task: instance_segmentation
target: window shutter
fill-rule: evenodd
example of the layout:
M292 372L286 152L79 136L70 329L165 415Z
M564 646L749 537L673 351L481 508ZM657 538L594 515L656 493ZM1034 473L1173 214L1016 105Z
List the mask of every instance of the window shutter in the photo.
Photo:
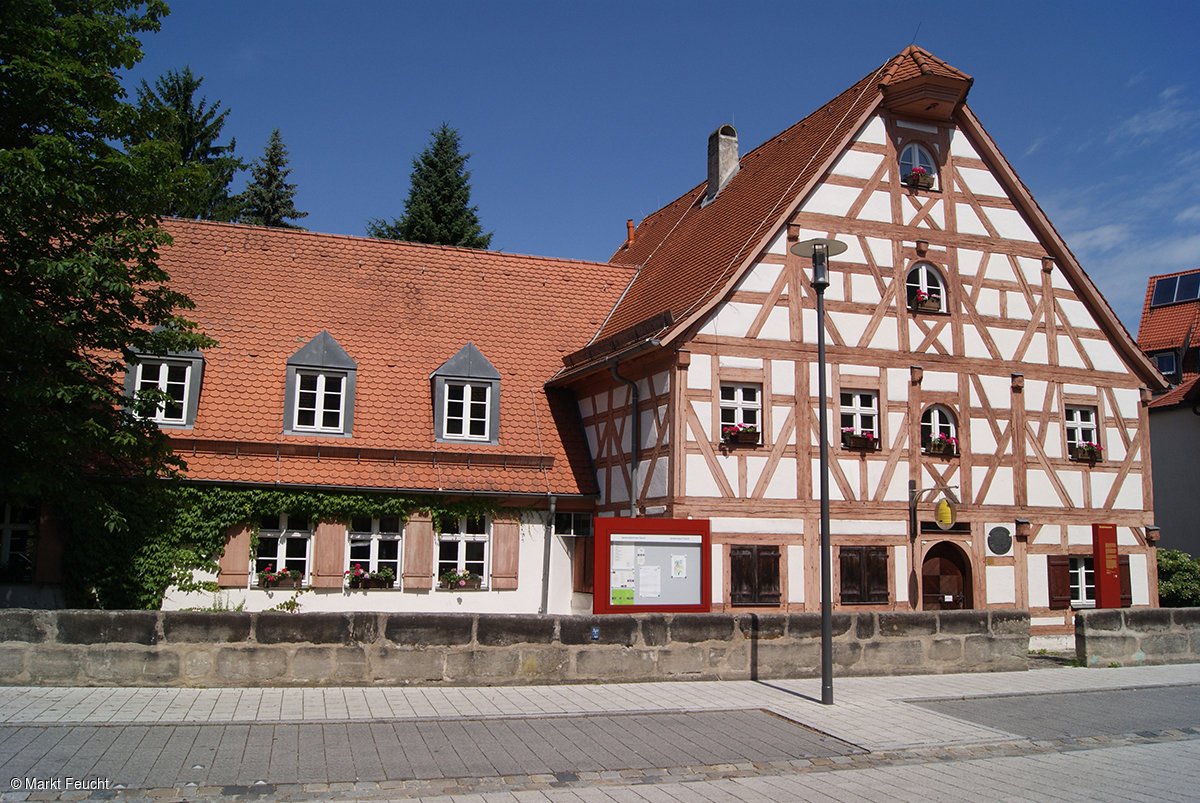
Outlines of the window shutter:
M1119 562L1120 592L1120 607L1132 607L1132 602L1131 583L1129 557L1128 555L1119 555Z
M313 588L340 588L343 584L345 564L347 530L345 522L331 522L323 521L317 523L313 534L312 557L313 562L310 583Z
M430 590L433 585L433 554L434 544L432 519L428 511L415 511L404 525L403 542L403 552L402 587L407 590Z
M757 550L757 603L764 605L779 605L781 600L779 554L779 547L759 546Z
M573 591L581 593L593 593L594 579L594 536L577 536L573 539Z
M492 552L490 588L497 590L510 590L518 588L518 571L520 540L520 528L519 521L510 515L503 517L497 516L492 523Z
M1071 607L1070 573L1070 557L1063 555L1052 555L1047 557L1049 597L1049 608L1054 609L1067 609Z
M755 585L754 581L755 563L754 547L734 545L730 547L730 601L732 605L746 605L755 603Z
M888 570L888 549L884 547L870 547L865 549L865 602L876 603L886 603L889 599Z
M63 558L63 540L57 516L49 513L44 506L38 519L34 571L34 582L59 584L63 582L62 562Z
M865 602L865 598L863 586L863 549L856 547L840 547L839 552L840 602L844 604Z
M219 560L218 586L224 588L248 587L249 581L251 537L251 528L249 524L231 526L227 532L227 541L224 551Z

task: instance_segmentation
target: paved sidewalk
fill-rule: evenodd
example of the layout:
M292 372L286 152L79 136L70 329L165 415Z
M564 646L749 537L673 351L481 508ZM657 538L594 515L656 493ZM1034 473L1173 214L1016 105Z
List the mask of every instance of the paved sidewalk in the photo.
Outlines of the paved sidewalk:
M1200 665L1113 669L1051 669L1011 673L835 679L835 705L821 706L819 680L672 683L480 688L158 689L0 688L0 771L15 779L4 799L80 799L93 791L28 788L67 775L110 784L95 797L204 799L213 797L285 799L453 797L457 800L574 800L1021 799L1050 796L1066 799L1197 799L1200 772ZM1090 711L1092 735L1037 738L1011 716L1018 709L1027 717L1066 709ZM1108 710L1120 698L1125 714ZM1104 695L1097 690L1137 690Z

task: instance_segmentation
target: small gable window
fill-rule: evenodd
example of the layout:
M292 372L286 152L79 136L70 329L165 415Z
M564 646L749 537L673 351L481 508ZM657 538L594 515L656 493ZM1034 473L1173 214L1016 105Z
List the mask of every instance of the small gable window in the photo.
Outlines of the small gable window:
M922 416L921 423L921 445L926 454L954 455L958 453L957 426L954 414L946 407L939 405L933 405L926 410Z
M287 387L285 401L285 434L314 434L347 436L351 434L357 368L356 364L329 333L323 330L289 359L287 367Z
M1176 355L1174 351L1167 351L1154 354L1153 358L1158 369L1165 376L1170 377L1176 373L1177 367Z
M441 441L467 441L498 444L500 379L499 373L473 343L469 343L431 374L436 438Z
M900 160L900 170L902 182L911 187L917 187L923 189L932 189L937 187L937 172L935 162L931 154L923 145L916 143L910 143L902 149Z
M927 262L919 262L909 272L906 283L907 302L910 309L917 312L947 312L945 284L940 274L934 266Z
M127 371L125 383L125 393L130 397L154 395L156 404L148 410L141 410L147 419L156 422L161 428L188 428L193 426L197 410L203 367L203 356L198 352L183 352L161 357L149 355L137 355Z

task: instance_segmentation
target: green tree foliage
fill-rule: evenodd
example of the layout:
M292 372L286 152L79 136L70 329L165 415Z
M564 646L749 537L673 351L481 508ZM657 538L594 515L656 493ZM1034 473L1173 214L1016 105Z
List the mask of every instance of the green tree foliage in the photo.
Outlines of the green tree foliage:
M281 138L279 129L275 129L270 136L263 157L251 166L251 181L240 198L241 214L240 221L269 227L290 228L301 228L287 221L305 218L308 213L297 210L294 203L296 185L286 181L292 169L288 166L288 154Z
M114 143L131 142L136 112L125 100L116 71L132 67L142 56L138 34L157 30L167 8L156 0L8 0L0 33L0 500L44 503L56 512L68 540L65 552L76 604L122 604L127 600L102 598L100 591L136 574L137 558L173 513L163 479L175 476L181 466L158 429L135 413L148 413L158 399L146 398L129 409L121 391L125 368L134 353L163 353L212 346L180 312L191 307L190 300L169 288L167 275L157 264L158 252L169 240L155 218L169 195L172 149L150 140L121 149Z
M1160 604L1164 607L1200 607L1200 558L1195 558L1182 551L1166 549L1157 549L1157 558Z
M235 155L236 139L224 145L216 144L231 110L222 108L219 101L210 106L206 97L196 98L204 79L194 75L189 66L180 71L171 70L156 80L153 87L143 80L137 92L138 123L133 133L132 142L157 141L172 146L176 164L173 174L175 193L161 210L162 214L188 218L231 221L238 217L238 199L230 194L230 185L237 172L244 168L244 163Z
M368 235L375 237L483 249L490 245L492 233L483 233L477 214L477 207L470 205L470 172L464 168L470 155L461 153L459 133L444 123L433 134L431 143L414 161L409 195L402 216L390 223L378 219L370 221L367 226Z

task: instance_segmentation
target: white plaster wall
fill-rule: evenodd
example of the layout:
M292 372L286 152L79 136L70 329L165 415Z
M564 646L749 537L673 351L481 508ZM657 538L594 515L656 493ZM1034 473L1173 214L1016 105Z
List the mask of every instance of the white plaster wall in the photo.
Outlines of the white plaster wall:
M958 389L958 374L945 372L927 370L923 372L922 385L922 389L927 392L956 392Z
M648 498L662 497L667 495L669 478L668 461L664 458L654 462L653 470L650 476L646 494ZM639 482L646 477L650 469L649 461L640 461L639 466Z
M772 391L777 394L788 395L795 395L795 365L790 361L776 360L771 362L771 375Z
M839 370L842 375L842 388L848 388L853 386L847 382L853 383L853 379L847 379L847 377L860 376L874 378L879 378L880 370L879 366L866 365L862 365L851 363L843 363L839 366Z
M752 495L755 488L756 488L763 471L767 467L768 459L765 457L750 455L746 456L747 484L747 496Z
M853 150L846 150L832 168L832 172L839 175L863 179L868 179L872 177L883 161L883 155Z
M988 232L971 206L967 204L956 204L957 229L961 233L981 235L987 236Z
M1068 544L1078 544L1090 546L1093 542L1091 525L1067 525L1067 536Z
M791 339L789 309L785 306L776 305L771 309L758 337L763 340L787 341Z
M724 599L723 571L724 561L724 549L722 544L710 544L712 556L711 563L711 599L713 603L722 603Z
M986 595L988 604L1011 604L1016 602L1016 593L1015 570L1014 566L987 566L985 573Z
M894 581L896 602L903 603L909 600L908 592L910 567L908 549L904 547L892 547L892 563L894 567L895 575Z
M983 504L994 505L1015 505L1013 471L1011 467L1001 466L997 469ZM975 475L975 488L980 487L981 476ZM974 472L980 472L977 467Z
M796 499L796 480L797 462L795 457L782 457L772 477L764 494L765 498L778 499Z
M950 152L956 156L974 158L978 159L979 155L967 138L962 132L956 129L951 129L950 134Z
M718 306L701 329L703 333L720 337L745 337L760 307L756 305L736 302L724 302Z
M804 533L803 519L734 517L715 517L710 519L710 531L714 533L763 534L800 534Z
M548 607L548 614L569 614L573 613L577 595L573 591L572 555L575 538L569 537L553 536L551 544Z
M890 195L883 191L874 191L869 197L859 214L859 219L882 222L891 223L892 219Z
M787 423L787 417L791 408L775 406L771 408L772 412L772 425L771 429L773 442L778 442L781 438L782 432L784 427ZM795 431L793 426L789 431L787 439L787 443L794 443L795 439Z
M851 291L854 301L858 303L864 303L877 304L881 302L882 298L874 278L868 275L852 274L850 278Z
M786 231L781 230L776 236L767 249L769 253L778 254L786 254Z
M985 207L985 213L1001 237L1009 239L1031 242L1036 242L1037 238L1017 210Z
M907 524L906 520L888 521L858 520L845 519L832 519L830 523L830 534L835 535L902 535L907 534Z
M1068 336L1060 335L1056 337L1059 357L1059 364L1066 367L1079 368L1085 368L1086 366L1082 356L1073 341Z
M961 276L968 277L974 277L979 271L984 258L983 252L967 249L960 249L958 252L958 269Z
M736 289L755 292L769 292L773 287L783 267L782 265L771 263L764 263L760 262L751 267L743 276L736 286Z
M1142 490L1141 476L1139 472L1130 472L1122 484L1114 503L1113 508L1133 510L1141 510L1144 506L1144 500Z
M1062 315L1071 326L1077 328L1097 328L1095 320L1084 304L1076 300L1070 299L1057 299L1056 302Z
M894 266L891 240L870 237L866 238L869 249L876 265L881 268L890 268Z
M1081 338L1081 342L1096 369L1101 371L1122 372L1126 370L1124 364L1109 341L1089 338Z
M1061 507L1061 501L1044 470L1031 468L1027 472L1027 482L1029 505L1037 507Z
M754 358L729 355L719 355L718 362L719 367L728 368L742 368L756 370L762 369L763 365L763 360L759 358Z
M712 361L710 356L706 354L695 354L691 354L691 361L687 371L687 378L688 388L702 390L711 388L711 375Z
M801 205L801 212L823 214L839 217L845 217L861 191L856 188L824 183L818 186Z
M889 399L898 402L903 402L907 400L908 396L908 388L910 373L908 369L901 369L889 368L886 372Z
M686 494L690 496L709 497L717 497L721 496L720 488L710 472L704 456L700 455L689 454L686 458Z
M1150 605L1149 579L1146 553L1129 554L1130 589L1133 605Z
M831 316L834 324L841 334L844 341L850 346L858 345L871 320L871 316L848 313L837 313Z
M990 172L986 170L961 166L955 167L963 182L973 195L979 196L981 195L999 197L1007 197L1006 193Z
M854 141L866 143L884 145L887 141L885 125L878 116L874 116L866 122L856 136Z
M868 347L874 349L881 349L894 351L899 349L899 330L897 320L889 317L884 319L869 343Z
M1028 603L1029 608L1038 607L1049 607L1048 574L1047 556L1039 554L1027 555L1027 567ZM1055 619L1048 623L1061 623L1061 619Z
M804 574L804 547L800 545L786 545L788 571L787 582L787 601L796 605L804 602L805 597Z
M1133 546L1139 543L1137 538L1132 529L1127 527L1117 527L1117 541L1118 545L1122 545Z

